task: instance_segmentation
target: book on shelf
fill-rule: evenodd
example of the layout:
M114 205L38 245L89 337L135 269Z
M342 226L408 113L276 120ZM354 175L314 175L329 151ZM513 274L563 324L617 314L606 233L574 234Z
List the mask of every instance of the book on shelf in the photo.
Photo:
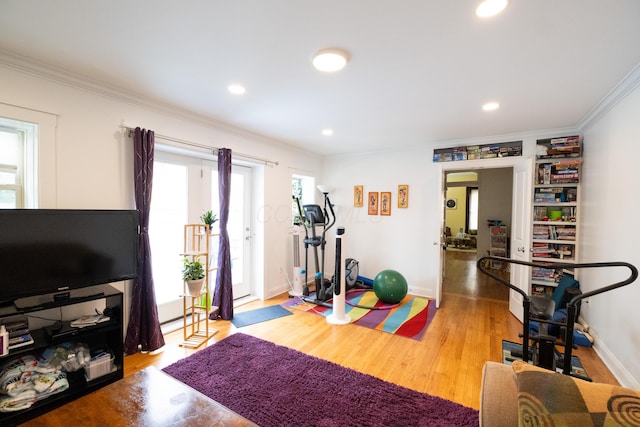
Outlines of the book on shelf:
M32 336L28 333L20 335L10 338L8 347L10 350L30 345L34 343Z
M506 232L506 227L504 226L491 226L490 229L490 233L493 235L504 235Z
M579 136L571 136L567 137L562 137L543 140L538 140L537 143L539 149L536 155L538 159L556 159L577 157L581 156L582 146L581 140Z
M549 141L552 148L556 149L567 148L580 147L580 136L568 136L570 137L565 137L553 138Z
M24 335L29 333L28 321L25 315L14 315L2 319L0 323L5 325L5 328L9 335L9 338L11 338Z

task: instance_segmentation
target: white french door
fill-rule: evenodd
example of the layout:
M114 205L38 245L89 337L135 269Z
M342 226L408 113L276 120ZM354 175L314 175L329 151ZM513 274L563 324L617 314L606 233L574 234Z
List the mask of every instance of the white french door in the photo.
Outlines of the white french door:
M172 153L156 149L154 165L153 188L149 229L155 291L160 323L182 317L183 313L183 305L181 295L183 289L181 273L182 269L183 235L184 225L188 223L201 223L200 215L210 209L219 216L217 177L217 162L188 155ZM250 265L250 240L245 240L249 229L251 190L251 168L232 166L231 200L228 229L230 238L232 264L233 292L235 299L250 294L251 290L250 276L247 272ZM217 252L217 246L213 250Z
M251 168L232 164L230 202L227 228L229 235L234 299L242 298L250 294L251 290L250 269L251 240L252 236L250 227L251 207ZM219 202L217 169L212 169L211 176L211 199L214 212L219 212Z
M511 239L511 258L521 261L530 262L531 214L530 200L532 200L532 177L531 162L526 158L514 165L513 180L512 234ZM510 264L511 269L510 282L528 294L530 294L530 267L517 264ZM515 291L510 290L509 306L510 312L522 322L523 316L522 296Z

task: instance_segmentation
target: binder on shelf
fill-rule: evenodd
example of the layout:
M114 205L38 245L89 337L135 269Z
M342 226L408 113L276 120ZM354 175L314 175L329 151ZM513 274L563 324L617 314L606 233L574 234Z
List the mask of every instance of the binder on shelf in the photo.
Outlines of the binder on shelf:
M8 345L9 350L15 349L33 344L34 344L34 341L32 337L29 333L13 337L9 339L9 347Z

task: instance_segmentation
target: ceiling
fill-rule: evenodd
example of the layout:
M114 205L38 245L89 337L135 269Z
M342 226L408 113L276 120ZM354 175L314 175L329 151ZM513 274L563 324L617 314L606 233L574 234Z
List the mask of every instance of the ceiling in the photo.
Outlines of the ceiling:
M474 15L478 0L232 0L121 0L99 1L75 0L2 0L0 19L0 51L51 66L145 99L323 154L334 154L438 144L451 140L576 127L604 97L640 63L640 0L512 0L503 14L484 20ZM316 50L337 46L350 52L351 58L345 70L331 74L317 72L310 63ZM233 83L243 84L248 91L242 96L229 94L227 87ZM481 106L488 101L499 101L501 109L484 113ZM320 133L326 127L335 132L330 138Z

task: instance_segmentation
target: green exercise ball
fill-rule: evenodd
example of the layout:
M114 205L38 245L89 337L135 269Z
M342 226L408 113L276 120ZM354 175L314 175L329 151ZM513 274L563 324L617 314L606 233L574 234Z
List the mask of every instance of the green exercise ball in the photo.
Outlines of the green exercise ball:
M387 304L397 304L407 295L408 287L406 279L398 272L394 270L383 270L375 276L373 283L373 289L378 299Z

